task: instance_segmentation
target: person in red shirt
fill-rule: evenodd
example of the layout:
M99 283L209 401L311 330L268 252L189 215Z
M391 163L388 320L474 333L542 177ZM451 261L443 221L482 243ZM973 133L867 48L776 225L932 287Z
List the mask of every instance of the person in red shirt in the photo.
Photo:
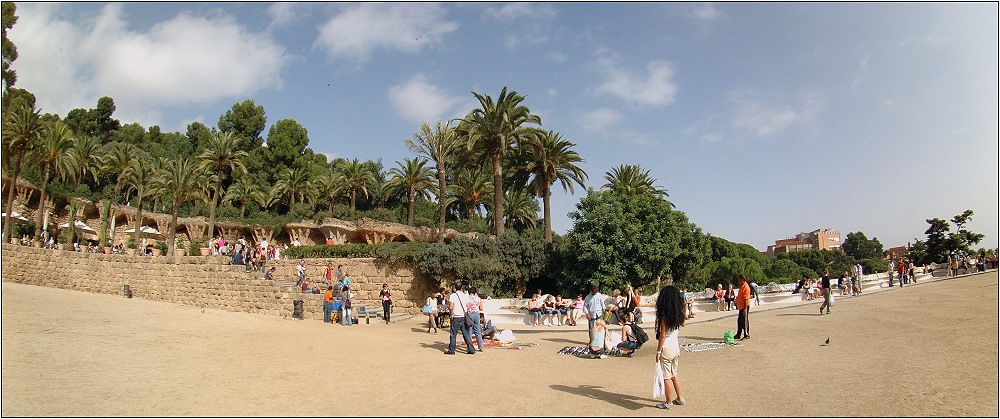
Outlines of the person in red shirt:
M742 274L738 276L739 292L736 298L736 306L739 311L738 318L738 329L734 338L740 340L750 339L748 315L751 297L751 292L745 276Z
M324 307L324 323L332 323L332 304L334 297L332 286L328 286L327 290L325 292L323 309Z

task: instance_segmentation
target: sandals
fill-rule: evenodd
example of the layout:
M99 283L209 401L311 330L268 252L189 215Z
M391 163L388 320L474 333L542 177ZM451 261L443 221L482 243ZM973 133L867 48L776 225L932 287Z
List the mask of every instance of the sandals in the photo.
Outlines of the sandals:
M667 410L672 409L672 406L670 402L663 402L665 403L660 403L654 406L660 409L665 409Z

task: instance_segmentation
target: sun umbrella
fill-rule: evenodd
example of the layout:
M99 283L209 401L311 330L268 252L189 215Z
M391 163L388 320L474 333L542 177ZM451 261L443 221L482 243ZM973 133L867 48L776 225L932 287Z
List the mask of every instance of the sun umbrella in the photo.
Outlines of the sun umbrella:
M75 228L75 229L88 232L96 232L86 224L80 220L76 220L74 224ZM68 228L69 224L70 223L65 223L58 226L62 229Z
M148 226L142 226L139 231L141 235L150 236L162 236L163 234L156 229L152 227ZM131 234L135 232L134 228L130 229L124 231L123 233L127 234Z
M10 219L11 218L18 221L28 222L29 220L20 214L16 211L12 211ZM3 218L7 218L8 216L6 212L5 212L1 214Z

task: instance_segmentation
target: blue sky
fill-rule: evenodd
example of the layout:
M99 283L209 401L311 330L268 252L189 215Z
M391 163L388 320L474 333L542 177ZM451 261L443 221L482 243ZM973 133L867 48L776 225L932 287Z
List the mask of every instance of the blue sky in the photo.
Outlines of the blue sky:
M386 167L411 155L403 143L425 122L461 117L475 106L472 90L496 96L504 86L526 96L525 104L542 118L543 126L576 143L592 188L601 187L604 174L620 164L641 164L670 194L669 199L705 232L763 250L775 240L822 227L879 238L886 248L925 238L926 218L949 218L969 208L976 212L970 228L987 236L982 246L998 246L998 5L994 3L139 3L18 3L19 21L9 33L19 50L17 86L34 92L43 111L62 115L76 107L92 108L101 95L115 98L118 120L182 132L192 120L212 126L234 103L249 99L265 108L269 126L288 117L308 128L311 149L332 156L382 160ZM553 198L554 230L562 234L572 228L568 215L582 195L556 191Z

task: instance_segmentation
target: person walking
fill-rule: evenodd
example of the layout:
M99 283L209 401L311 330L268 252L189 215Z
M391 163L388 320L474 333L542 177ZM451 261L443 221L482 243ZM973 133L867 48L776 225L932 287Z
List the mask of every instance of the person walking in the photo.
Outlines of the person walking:
M588 322L588 342L593 341L595 322L603 317L605 309L605 296L600 293L596 284L591 284L591 292L584 300L584 309Z
M750 303L750 290L745 275L741 274L738 277L739 291L736 300L736 306L739 311L738 318L738 325L737 332L734 338L740 340L750 339L749 328L749 322L748 318Z
M826 310L826 314L830 314L830 307L832 307L832 303L831 286L829 275L829 270L825 269L822 277L821 278L821 291L823 295L824 301L820 307L820 314L823 314L824 307Z
M389 290L388 285L384 283L381 290L379 295L383 309L383 317L386 324L390 324L390 319L392 304L391 294Z
M680 350L678 339L679 328L683 326L686 317L683 299L677 288L672 285L668 285L661 289L656 303L656 337L658 341L656 360L663 373L665 402L655 405L661 409L671 409L673 405L685 405L683 397L678 374L678 365ZM743 292L741 285L741 301ZM746 298L747 304L750 298Z
M863 269L859 262L852 266L852 295L855 296L862 294L862 279Z
M448 304L451 315L451 324L449 346L446 355L454 355L456 347L456 335L460 330L466 343L467 350L467 354L475 354L475 349L471 341L470 330L470 325L466 324L465 317L469 300L469 296L465 291L467 286L463 285L455 284L452 293L449 297Z
M352 301L354 297L353 293L348 285L344 285L341 291L342 309L341 324L344 326L351 326L353 323L352 315L351 311L352 307Z

